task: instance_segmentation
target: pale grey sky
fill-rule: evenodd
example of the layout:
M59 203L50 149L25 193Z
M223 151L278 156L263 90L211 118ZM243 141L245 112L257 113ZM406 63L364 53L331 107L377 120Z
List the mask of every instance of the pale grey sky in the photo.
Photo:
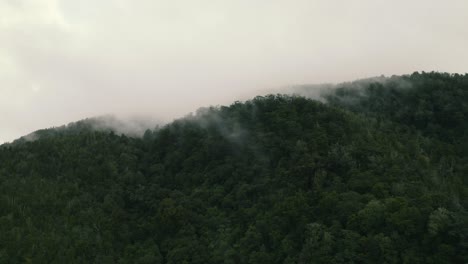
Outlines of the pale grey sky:
M268 88L307 83L340 82L379 75L405 74L415 71L443 71L465 73L468 68L468 1L462 0L198 0L0 0L0 142L10 141L37 129L60 125L88 117L112 113L129 116L149 116L153 118L169 120L208 105L227 104L237 99L244 99Z

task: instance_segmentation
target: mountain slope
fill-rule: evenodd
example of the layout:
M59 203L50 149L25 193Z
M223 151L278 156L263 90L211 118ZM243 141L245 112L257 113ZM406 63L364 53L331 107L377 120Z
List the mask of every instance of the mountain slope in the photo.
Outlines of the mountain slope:
M153 131L148 130L142 138L133 138L109 132L83 129L76 133L58 132L51 136L0 148L0 263L21 263L31 261L35 263L354 263L463 263L467 261L466 242L466 172L461 163L466 158L455 143L460 136L458 122L449 140L427 128L396 117L385 108L379 112L364 103L350 105L342 103L343 91L338 89L330 105L295 96L266 96L229 106L200 109L197 113ZM382 93L378 98L385 103L395 98Z

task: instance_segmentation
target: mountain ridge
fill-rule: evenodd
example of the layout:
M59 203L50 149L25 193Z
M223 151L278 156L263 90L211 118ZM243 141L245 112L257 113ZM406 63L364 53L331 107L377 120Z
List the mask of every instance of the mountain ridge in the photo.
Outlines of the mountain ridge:
M466 241L467 203L467 153L463 146L467 75L447 75L443 73L417 73L376 82L370 80L358 88L345 83L325 95L327 104L295 95L267 95L225 106L209 107L156 129L146 131L142 137L131 137L108 131L97 131L86 126L77 133L58 132L34 141L26 141L0 149L0 232L4 238L0 243L0 262L21 262L28 259L38 263L342 263L463 263L467 261ZM431 106L446 102L447 98L427 96L446 89L455 106L440 110L444 113L460 112L462 116L447 123L438 117L440 109ZM412 122L419 112L413 109L436 109L437 114L426 114L431 126ZM395 84L400 79L413 83L412 87L401 87ZM403 109L400 102L418 102ZM408 93L398 93L399 89L417 89ZM425 98L424 104L410 98Z

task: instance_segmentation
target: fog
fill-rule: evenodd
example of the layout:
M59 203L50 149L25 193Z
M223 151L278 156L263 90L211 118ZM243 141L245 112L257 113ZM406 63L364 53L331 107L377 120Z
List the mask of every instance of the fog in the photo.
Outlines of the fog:
M143 116L164 122L183 116L203 106L228 104L236 100L243 100L273 89L304 84L335 83L374 76L412 73L416 71L442 71L464 73L468 70L468 2L464 0L415 0L411 1L357 0L344 1L332 0L234 0L167 1L147 0L0 0L0 143L10 141L38 129L61 125L84 118L112 114L125 117Z

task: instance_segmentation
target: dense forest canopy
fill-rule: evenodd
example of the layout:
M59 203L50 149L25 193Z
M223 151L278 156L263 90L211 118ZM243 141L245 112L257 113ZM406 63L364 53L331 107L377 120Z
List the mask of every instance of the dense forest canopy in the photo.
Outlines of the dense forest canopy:
M131 137L110 131L94 129L91 120L80 121L63 128L42 130L30 137L0 146L0 263L340 263L467 263L468 143L468 74L424 73L365 80L340 85L324 94L325 102L289 95L268 95L226 106L205 108L157 129L147 130L142 138Z

